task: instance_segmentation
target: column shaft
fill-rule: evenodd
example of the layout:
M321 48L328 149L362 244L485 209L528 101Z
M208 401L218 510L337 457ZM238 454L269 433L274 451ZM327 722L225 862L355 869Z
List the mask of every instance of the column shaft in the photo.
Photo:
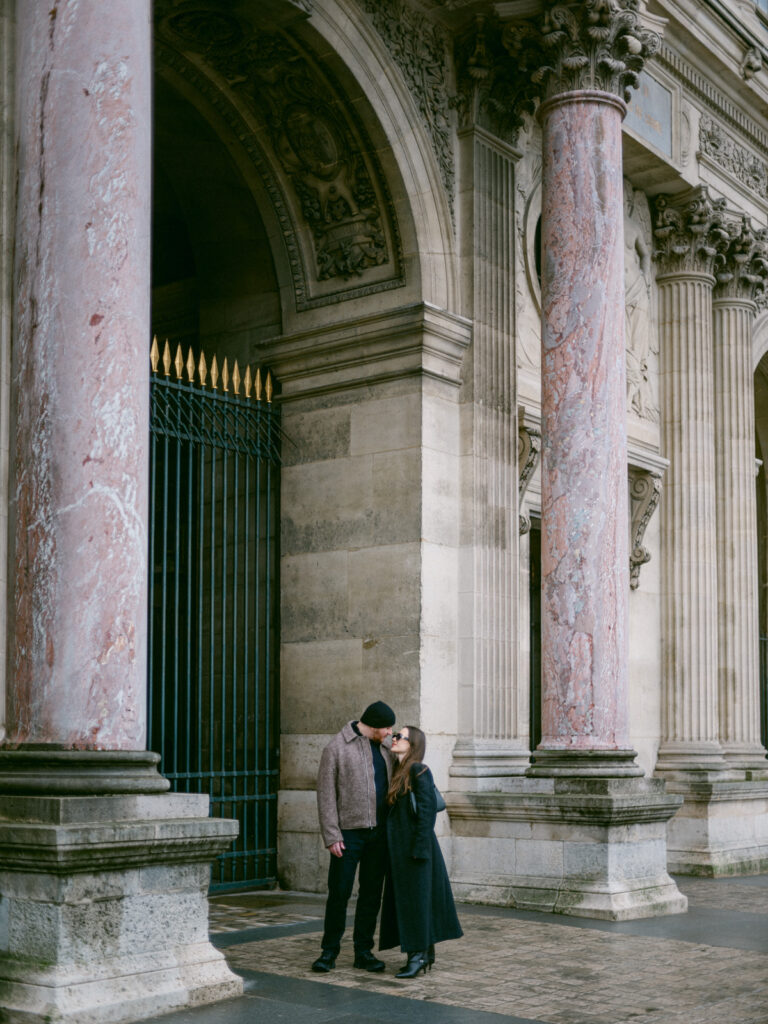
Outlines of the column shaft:
M566 750L620 750L628 744L627 643L628 559L625 402L623 255L623 201L621 139L622 102L611 94L583 91L558 96L543 105L542 271L542 662L543 748Z
M715 454L717 531L719 736L727 761L734 767L766 767L765 751L760 742L759 648L757 549L754 443L755 430L751 340L755 306L750 299L722 298L713 303L715 399Z
M717 736L717 616L714 448L714 408L711 303L714 279L710 274L692 272L659 277L661 376L663 419L663 452L670 462L661 509L663 558L662 597L663 671L662 738L658 767L723 767Z
M10 743L53 744L76 748L138 750L145 746L147 575L146 571L148 375L151 180L151 45L149 0L109 6L27 0L18 7L16 315L12 377L13 455L10 672L8 730Z

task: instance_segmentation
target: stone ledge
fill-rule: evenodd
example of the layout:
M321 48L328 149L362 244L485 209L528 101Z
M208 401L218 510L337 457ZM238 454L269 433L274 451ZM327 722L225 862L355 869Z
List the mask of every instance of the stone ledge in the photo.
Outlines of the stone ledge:
M163 863L188 863L211 860L226 849L239 832L238 823L227 819L209 818L185 818L150 821L129 821L101 824L53 825L0 823L0 870L44 872L65 875L73 872L112 871L144 867L156 864L158 847L163 846Z
M666 794L662 789L646 793L606 794L570 794L554 792L548 794L496 793L446 793L447 810L452 820L491 820L560 823L608 828L641 823L663 822L669 820L679 809L683 801L682 796Z
M265 356L282 385L281 402L316 394L363 386L416 374L429 376L457 387L461 382L461 371L464 354L471 340L471 321L426 303L415 304L362 317L354 321L332 324L275 339L269 343Z

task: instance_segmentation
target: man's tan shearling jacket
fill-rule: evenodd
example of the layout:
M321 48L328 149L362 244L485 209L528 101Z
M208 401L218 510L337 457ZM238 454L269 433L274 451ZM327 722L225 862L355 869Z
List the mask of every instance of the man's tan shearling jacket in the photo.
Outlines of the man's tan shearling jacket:
M350 721L333 738L323 750L317 780L317 800L321 834L326 848L343 839L342 829L373 828L376 824L376 795L371 746L369 739L357 733ZM388 779L391 779L392 753L382 745L381 750L386 766Z

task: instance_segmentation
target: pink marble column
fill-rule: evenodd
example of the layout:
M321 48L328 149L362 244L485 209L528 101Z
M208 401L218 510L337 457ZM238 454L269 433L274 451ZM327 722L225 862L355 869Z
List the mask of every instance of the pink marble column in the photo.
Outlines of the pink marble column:
M145 748L147 580L148 337L149 329L151 171L151 42L149 1L79 3L74 0L26 0L18 6L17 67L17 136L18 170L15 287L15 328L12 377L11 579L7 745L53 745L75 750L137 751Z
M641 775L628 748L628 607L629 577L625 379L621 123L626 105L613 93L581 89L553 97L543 104L542 267L542 741L536 753L535 774L567 772L578 760L580 772Z

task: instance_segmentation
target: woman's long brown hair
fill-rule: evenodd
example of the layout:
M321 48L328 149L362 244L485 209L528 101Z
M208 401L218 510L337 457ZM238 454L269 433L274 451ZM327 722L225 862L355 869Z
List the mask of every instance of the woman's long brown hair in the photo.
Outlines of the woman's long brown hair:
M410 769L412 764L422 762L425 754L426 746L426 736L418 727L407 725L409 750L402 760L397 762L393 770L387 797L388 804L394 804L399 797L409 792L411 788L410 777Z

